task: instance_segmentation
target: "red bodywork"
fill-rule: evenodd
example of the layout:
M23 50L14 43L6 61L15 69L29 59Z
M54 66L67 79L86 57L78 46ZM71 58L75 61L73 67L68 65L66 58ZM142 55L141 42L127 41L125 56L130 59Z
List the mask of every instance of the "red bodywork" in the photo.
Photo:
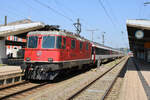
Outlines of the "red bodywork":
M59 62L66 61L83 59L88 60L86 59L91 59L92 45L89 41L82 41L78 40L75 38L70 37L61 35L48 35L51 36L61 36L62 38L62 42L64 37L65 39L66 37L66 48L64 49L58 49L54 48L52 49L48 49L42 48L42 37L46 35L35 35L38 36L38 41L37 48L25 48L25 55L24 60L26 61L27 58L30 58L30 62L48 62L48 60L49 58L53 60L53 62ZM71 40L75 40L76 41L75 45L76 44L74 49L71 48ZM82 50L80 50L80 42L83 42L83 46ZM88 50L86 50L86 46L87 42L89 46L88 45ZM27 35L27 37L31 36L33 35Z

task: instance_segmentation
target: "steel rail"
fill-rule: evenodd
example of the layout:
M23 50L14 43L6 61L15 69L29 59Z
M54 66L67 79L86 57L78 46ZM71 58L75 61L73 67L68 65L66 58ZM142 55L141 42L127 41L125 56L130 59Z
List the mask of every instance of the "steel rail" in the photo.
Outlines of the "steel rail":
M2 85L0 87L0 91L5 90L3 89L8 89L14 87L24 84L28 83L28 81L24 81L26 80L19 82L12 83L14 84Z
M12 73L14 74L1 75L0 78L0 88L4 86L10 85L24 81L23 80L24 74L22 73Z
M120 71L119 71L117 75L109 87L106 91L102 98L100 99L102 100L106 99L105 98L108 94L114 85L116 81L118 76L122 70L124 68L122 67ZM125 64L122 66L126 66L127 63L126 62L129 60L127 59L126 59ZM120 63L121 63L121 62L120 61Z
M97 78L93 81L91 82L87 85L80 89L79 91L67 98L67 100L71 100L76 97L82 92L89 87L94 83L101 78L106 74L116 67L116 66L126 59L126 58L127 57L123 58L116 64L111 68L109 69Z
M2 97L0 97L0 100L3 100L3 99L9 99L9 98L13 98L13 97L29 91L40 87L43 86L49 83L48 82L45 82L40 84L35 84L35 86L34 85L33 86L28 85L28 87L26 87L25 89L21 89L22 87L18 87L21 86L22 84L23 86L27 84L31 84L30 82L26 81L24 82L16 85L10 86L10 87L6 87L6 88L1 89L1 91L6 91L6 90L9 91L9 89L12 90L12 88L14 88L17 87L17 88L20 88L20 89L18 89L18 91L14 91L15 92L10 93L3 96ZM28 88L28 87L30 87ZM34 83L33 84L34 84ZM21 89L21 90L20 89Z

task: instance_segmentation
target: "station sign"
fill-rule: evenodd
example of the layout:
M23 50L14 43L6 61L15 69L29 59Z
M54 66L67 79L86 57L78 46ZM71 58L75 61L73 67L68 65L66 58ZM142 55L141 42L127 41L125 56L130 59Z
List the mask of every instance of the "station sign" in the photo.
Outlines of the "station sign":
M150 42L146 42L145 44L144 42L144 48L150 48Z

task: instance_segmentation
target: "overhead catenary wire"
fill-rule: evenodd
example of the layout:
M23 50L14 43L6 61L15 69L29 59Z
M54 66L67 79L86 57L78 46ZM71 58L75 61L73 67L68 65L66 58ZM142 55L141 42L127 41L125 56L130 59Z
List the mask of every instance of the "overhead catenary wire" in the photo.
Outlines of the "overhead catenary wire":
M63 17L72 22L73 22L73 19L61 13L50 6L46 4L41 2L38 0L33 0L42 6L47 8L54 12L55 13Z
M114 27L116 28L116 25L113 21L111 17L103 4L101 0L98 0L99 3L103 9L105 13L111 22Z
M77 12L76 15L74 15L75 13L73 10L68 7L65 6L67 5L64 5L56 0L54 0L56 4L56 5L60 7L60 6L64 8L72 15L77 16ZM56 13L54 12L56 11L58 12L57 14L60 13L60 11L59 13L58 11L59 10L56 10L53 8L50 6L46 4L41 2L38 0L33 0L37 3L40 3L40 5L43 4L41 5L51 10L54 10L55 10L55 11L52 12ZM85 22L81 25L86 27L90 27L93 25L89 25L83 18L78 17L76 18L81 18L79 19L83 22ZM61 10L61 13L61 17L62 15L63 14L63 18L65 16L66 19L66 16L69 21L74 22L73 19L65 15L64 13L67 13L63 11L63 13L62 12ZM52 8L53 9L51 9L51 8Z
M141 19L142 18L144 13L142 12L146 11L144 9L146 8L144 7L148 5L146 5L147 0L141 0L141 2L138 8L139 8L138 15L139 18ZM142 15L142 16L141 17L141 15Z
M60 0L58 3L58 0L54 0L56 5L60 7L60 6L66 9L67 11L68 13L69 11L69 14L76 16L76 17L81 19L79 20L83 22L82 26L89 27L89 28L94 25L89 25L91 24L87 23L87 21L84 21L86 20L81 17L78 17L78 14L67 6L60 2Z
M119 18L118 18L113 10L112 6L111 6L110 2L107 1L109 0L106 0L106 2L109 7L109 9L111 13L112 18L114 18L115 22L117 25L117 26L121 26L121 23L119 23Z
M116 15L115 17L115 14L109 2L107 1L109 0L106 0L107 4L108 5L110 9L109 9L111 13L111 15L115 20L115 22L117 25L118 26L121 28L120 26L122 26L120 22L119 24L119 19ZM122 40L125 42L125 39ZM123 34L120 34L123 36L124 38ZM123 32L121 30L121 33ZM123 27L122 28L123 30ZM120 32L119 32L119 33L120 33Z
M36 7L30 4L30 3L26 2L26 0L23 0L24 3L28 8L34 10L34 11L32 12L33 13L33 12L36 13L37 12L37 14L40 12L37 10L37 7ZM48 21L50 20L52 22L54 19L50 18L49 16L41 16L41 17L39 16L38 17L40 17L40 19L44 19ZM30 16L32 20L32 16ZM37 11L35 12L35 11ZM35 10L34 9L35 9ZM43 13L43 12L42 13Z
M64 13L64 14L70 14L70 15L74 15L75 12L70 9L70 8L66 7L66 5L65 6L61 3L56 0L54 0L54 2L58 9L60 9L62 13ZM65 10L61 9L64 8ZM61 7L61 8L58 8L58 7ZM75 16L73 16L74 18ZM68 10L66 11L66 10ZM68 12L70 12L68 13ZM51 1L51 0L50 0ZM77 17L77 16L76 16Z
M112 18L109 14L109 13L105 7L102 1L103 0L98 0L99 3L103 9L105 13L111 22L113 26L116 30L117 32L117 27L115 26L120 24L119 23L117 19L116 18L115 24ZM111 14L115 19L116 17L112 11L112 14ZM111 8L110 8L111 10L113 9ZM121 35L123 35L122 33ZM107 3L108 3L108 2L107 1ZM119 24L116 24L117 23ZM125 41L124 40L124 42L125 42Z
M72 14L72 15L75 14L73 13L74 11L73 11L71 9L67 7L67 8L65 8L66 6L63 5L64 5L58 2L57 2L57 6L59 6L59 7L63 5L63 8L67 9L68 12L71 14ZM29 3L24 0L24 2L26 4L26 6L28 6L28 8L37 9L34 7L32 5L28 4ZM79 19L82 20L84 23L82 25L86 27L91 27L91 25L87 24L87 22L83 20L83 18ZM67 14L67 12L65 13L65 12L62 12L62 10L61 10L61 14L64 14L66 16L65 14ZM44 16L44 19L45 19L45 17L46 17L46 19L50 19L48 18L49 16ZM44 7L47 8L48 5L47 6L43 5ZM37 3L37 2L35 2L35 0L34 0L34 3ZM46 2L44 4L46 4ZM47 14L49 14L48 12ZM76 14L75 16L77 16ZM71 22L73 22L72 20ZM54 9L54 7L53 8ZM56 2L55 2L56 3ZM38 3L39 4L39 3ZM41 6L41 5L40 6ZM49 8L48 9L49 9ZM61 8L62 9L62 8ZM58 11L58 10L57 10ZM72 19L73 20L73 19Z

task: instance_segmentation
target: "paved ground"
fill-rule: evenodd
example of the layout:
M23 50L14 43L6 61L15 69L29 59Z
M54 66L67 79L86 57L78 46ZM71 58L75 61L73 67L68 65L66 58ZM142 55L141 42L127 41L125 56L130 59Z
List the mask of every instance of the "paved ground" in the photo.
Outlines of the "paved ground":
M141 72L149 86L150 86L150 77L149 79L150 73L150 64L142 61L137 60L137 62L140 68Z
M137 71L133 62L130 58L129 61L127 65L128 66L127 68L127 72L125 76L124 82L122 87L121 92L119 96L119 100L148 100L148 97L146 96L146 92L144 88L141 80L139 76L138 72L140 72L140 71ZM150 76L150 72L148 71L144 71L144 72L141 70L142 75L143 74L145 75L143 75L146 80L146 78L147 76L147 80L145 81L149 81L150 78L148 78ZM140 63L140 61L136 61L139 63ZM141 68L144 66L140 66Z

